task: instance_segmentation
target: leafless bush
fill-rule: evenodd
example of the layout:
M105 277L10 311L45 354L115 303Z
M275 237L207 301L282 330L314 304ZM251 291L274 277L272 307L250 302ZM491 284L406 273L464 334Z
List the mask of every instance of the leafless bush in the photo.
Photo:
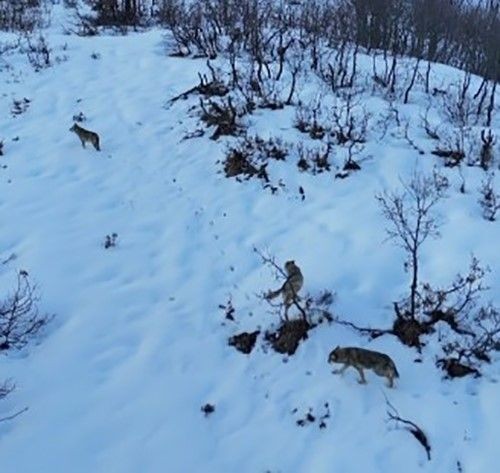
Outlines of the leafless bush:
M12 103L11 112L12 116L17 116L22 114L26 112L28 109L31 103L31 99L25 97L22 99L13 99Z
M386 192L377 196L384 215L391 225L387 230L389 238L394 240L406 252L405 270L411 272L410 294L394 304L395 319L391 328L384 329L361 327L345 320L336 320L341 324L346 325L374 338L387 334L395 335L403 344L421 349L424 344L423 337L438 333L437 339L443 355L438 361L437 365L445 370L450 377L455 377L479 373L480 363L491 361L491 353L496 350L500 350L500 311L492 305L482 303L483 293L489 289L484 282L487 270L473 257L466 275L458 274L450 284L444 287L434 287L429 283L420 281L419 270L419 256L422 245L428 238L438 236L440 223L435 211L436 206L443 197L448 186L447 181L437 174L427 177L417 174L407 183L403 183L403 192Z
M296 107L296 112L294 125L300 132L308 134L312 139L323 139L329 130L324 117L323 118L324 113L321 107L321 100L313 101L309 106L306 106L301 103Z
M340 89L347 88L353 88L357 72L357 61L359 49L358 43L353 45L346 39L338 43L334 49L330 49L328 53L321 57L319 75L329 86L332 92L335 93Z
M146 0L80 0L84 7L91 10L91 13L84 13L84 8L81 8L80 2L74 2L77 19L82 23L83 30L87 30L87 33L97 33L97 28L102 26L118 28L120 32L126 33L128 27L135 27L148 25L152 12L149 7L149 2Z
M443 111L448 121L461 128L464 128L470 126L472 118L475 116L475 112L473 99L471 95L471 74L465 71L463 80L453 86L454 90L442 98L443 104Z
M11 349L21 349L50 321L51 317L45 314L41 314L38 309L38 303L39 299L36 286L32 285L29 280L28 273L21 271L18 275L16 289L0 303L0 351L5 351Z
M410 294L403 308L397 307L396 314L399 320L412 322L417 321L418 316L419 256L422 245L428 238L439 236L439 219L433 212L438 204L445 195L448 183L444 177L436 172L431 176L425 176L416 172L409 182L402 182L403 191L386 191L376 196L384 216L390 225L387 231L389 239L394 240L398 246L402 247L406 255L404 266L405 270L411 272Z
M482 209L483 216L486 220L491 221L495 221L497 212L500 210L500 194L496 192L493 182L494 182L494 175L495 174L491 173L484 179L481 186L479 190L480 194L479 203Z
M118 234L114 232L110 235L106 235L103 245L105 249L116 248L118 244L117 242Z
M43 35L41 33L34 38L26 35L24 47L23 48L31 65L35 71L39 71L52 65L51 54L52 51Z
M440 140L439 126L431 123L429 119L429 115L430 107L427 108L424 114L420 116L421 121L421 125L425 132L428 137L433 140Z
M219 53L221 46L222 27L221 22L224 13L214 5L211 1L201 2L185 2L181 0L163 0L160 4L157 15L160 22L169 29L177 46L177 50L174 54L182 57L193 54L196 57L203 57L214 59Z
M444 159L444 165L447 167L455 167L462 164L468 153L468 148L469 144L468 137L468 132L465 128L461 128L452 131L451 133L444 136L438 146L430 152L434 155Z
M15 384L11 381L13 380L7 380L0 384L0 401L6 397L8 395L15 389ZM2 419L0 419L1 423Z
M240 133L243 128L239 120L247 112L241 108L237 109L230 96L226 99L222 99L218 101L210 99L204 100L200 98L200 107L202 111L201 116L201 120L208 126L215 127L215 130L210 139L216 140L222 136L226 136L229 135L234 136Z
M338 144L343 145L354 143L359 144L365 143L368 125L370 119L370 115L360 103L355 93L349 92L341 95L343 100L339 101L333 108L331 114L332 127L331 134L335 137Z
M206 97L222 97L229 93L229 88L224 80L222 72L212 66L209 60L207 60L207 66L210 72L210 77L205 74L199 73L199 84L177 96L170 100L171 103L181 99L186 99L190 94L197 93Z
M0 384L0 401L6 397L15 390L16 387L14 383L11 379L9 379ZM26 406L25 408L4 417L0 417L0 423L12 420L14 419L28 410Z
M319 147L309 148L300 143L297 146L297 153L299 158L297 162L297 165L300 171L308 172L314 175L330 171L331 169L330 156L332 149L332 144L329 142Z
M288 154L288 146L278 139L272 139L265 140L257 136L252 137L247 136L234 146L228 148L224 162L224 170L226 177L232 177L248 179L255 177L262 180L265 188L269 187L274 192L278 189L271 185L267 167L270 161L281 161L285 160Z
M468 317L468 333L460 334L450 331L445 335L441 337L441 341L443 352L443 357L437 360L437 365L441 367L447 374L449 378L460 377L471 374L480 375L480 368L483 363L491 363L492 359L492 354L500 351L500 310L489 303L488 305L479 307L475 312Z
M399 58L405 55L416 57L419 62L427 61L426 86L429 91L429 73L431 61L446 63L483 76L490 84L488 88L490 99L492 86L498 79L500 72L498 65L498 45L500 41L500 16L496 2L482 2L478 5L468 2L450 2L446 0L416 0L409 3L405 0L334 0L298 2L273 2L269 0L208 0L201 2L185 2L181 0L162 0L155 12L160 22L168 27L183 54L201 54L206 57L212 57L235 47L250 54L254 60L268 61L269 53L279 56L278 44L286 49L290 30L308 52L312 69L321 75L333 89L352 86L356 65L357 47L362 46L370 52L379 51L386 66L384 71L377 71L373 76L394 93ZM417 74L416 67L406 91L407 96ZM332 47L332 54L322 58L325 46ZM285 40L280 43L273 41L280 35Z
M11 380L7 380L0 385L0 401L4 398L9 394L15 389L15 385L14 384Z
M27 33L32 33L35 29L47 26L48 22L48 15L51 3L46 0L0 0L0 30L15 31Z

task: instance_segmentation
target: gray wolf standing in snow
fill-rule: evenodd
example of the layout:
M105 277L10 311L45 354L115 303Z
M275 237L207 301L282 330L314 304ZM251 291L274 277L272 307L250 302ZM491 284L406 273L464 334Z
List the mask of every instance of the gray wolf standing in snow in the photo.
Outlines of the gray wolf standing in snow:
M281 294L282 295L285 308L285 318L287 318L289 309L292 304L299 299L298 293L303 285L304 279L300 269L293 260L291 260L286 262L284 266L287 276L287 277L283 285L277 291L271 291L266 295L266 299L270 300Z
M366 381L364 374L363 369L371 369L378 375L388 378L388 386L392 388L394 378L399 378L399 374L393 360L386 354L374 351L356 347L337 347L329 354L328 363L342 363L345 365L339 370L333 372L337 374L342 374L347 368L351 366L357 370L360 375L360 383L365 385Z
M92 144L97 151L100 151L99 141L99 137L97 133L85 129L81 127L75 122L72 127L68 130L75 133L80 139L83 147L85 148L85 143L88 142Z

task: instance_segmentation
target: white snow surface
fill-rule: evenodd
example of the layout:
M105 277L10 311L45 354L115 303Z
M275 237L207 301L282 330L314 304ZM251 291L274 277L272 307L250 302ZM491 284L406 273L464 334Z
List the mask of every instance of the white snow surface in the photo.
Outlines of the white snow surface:
M81 38L50 32L49 39L55 54L68 59L36 74L20 55L7 58L13 68L0 72L0 138L6 141L0 176L0 252L3 261L15 253L16 258L0 266L0 288L4 294L14 287L17 270L26 269L40 287L40 309L57 316L36 343L0 358L0 380L13 378L18 388L0 404L0 418L27 406L29 410L12 421L0 423L0 469L1 473L250 472L384 472L440 472L492 473L498 470L498 440L500 436L499 361L486 367L484 377L445 381L435 367L432 347L424 348L423 363L415 363L418 353L385 336L371 342L339 324L317 326L292 358L264 349L261 336L253 353L245 356L226 344L228 337L244 330L266 329L278 322L256 294L277 285L271 270L263 265L253 247L271 253L281 262L294 258L305 275L305 292L316 293L328 288L337 294L333 312L362 325L387 327L392 320L391 303L407 290L408 276L402 269L402 252L385 239L385 224L373 195L387 187L394 188L417 167L427 171L440 162L429 154L418 156L393 129L381 141L379 130L371 130L361 171L341 181L329 173L316 176L298 173L294 162L274 166L287 185L274 196L257 181L237 182L224 177L220 163L227 140L213 142L206 137L183 140L184 134L202 126L190 106L197 103L197 96L166 109L166 100L197 84L197 72L205 68L204 61L166 57L162 33L156 30L128 35ZM471 253L490 266L491 297L498 302L500 224L482 219L476 192L484 173L478 168L466 168L467 194L458 193L460 180L456 169L441 169L451 181L449 196L438 209L443 219L441 238L427 242L422 256L422 278L442 285L467 268ZM368 385L360 386L354 369L335 377L327 363L328 352L337 345L357 345L389 353L401 373L395 389L387 389L384 380L368 372ZM257 110L249 119L250 129L296 142L304 137L293 128L294 109L278 111ZM422 427L432 446L431 461L411 434L387 421L385 395L399 412ZM82 148L77 137L68 131L74 115L82 111L88 119L83 125L100 133L102 152ZM295 423L310 410L319 419L327 402L331 413L323 430L315 423L301 427ZM14 118L10 113L13 99L30 98L28 111ZM420 110L416 98L401 110L417 124ZM235 308L235 322L226 321L221 307L230 297ZM117 248L103 249L104 236L117 232ZM433 146L415 126L414 136L428 152ZM206 418L199 408L210 402L216 411ZM388 107L382 99L373 98L373 108ZM299 184L305 189L305 201L300 201ZM454 70L440 65L444 77Z

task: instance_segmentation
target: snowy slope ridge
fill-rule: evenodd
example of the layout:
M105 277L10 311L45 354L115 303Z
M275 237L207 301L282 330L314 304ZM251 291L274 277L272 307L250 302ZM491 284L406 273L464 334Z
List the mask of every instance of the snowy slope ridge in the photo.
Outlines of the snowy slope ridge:
M86 38L50 34L55 53L68 59L38 74L30 70L21 56L9 57L13 69L1 71L0 131L5 143L5 156L1 158L0 249L3 261L12 253L18 257L0 267L1 292L11 289L17 271L25 268L41 287L41 308L57 315L42 339L24 351L0 358L0 379L14 378L18 389L0 404L1 417L27 405L29 410L11 422L0 423L1 473L90 472L401 472L458 472L487 473L497 471L499 362L486 366L483 377L443 381L430 352L417 364L418 353L398 343L394 337L381 337L372 342L337 324L319 326L289 359L263 348L261 340L249 357L226 345L228 337L240 331L268 327L276 321L256 294L277 284L253 250L254 246L275 256L280 263L295 258L305 276L305 290L314 294L326 288L337 293L334 311L362 325L387 326L392 321L391 302L407 290L407 276L402 269L402 253L385 241L385 225L373 195L419 168L427 172L440 162L429 154L420 157L393 128L382 140L377 129L371 133L362 170L346 179L334 179L332 172L315 176L297 173L295 163L272 170L289 183L274 196L254 180L242 183L226 179L220 171L225 145L204 137L186 140L181 137L201 125L189 107L197 102L196 96L165 109L164 102L196 84L203 61L165 57L160 32ZM441 285L466 268L471 252L493 269L487 280L498 303L500 225L482 220L476 192L483 175L479 168L465 168L467 194L457 192L461 181L456 169L442 169L451 182L450 195L438 209L444 221L441 238L427 242L422 257L422 277ZM368 385L359 386L354 369L335 377L326 361L329 351L337 345L358 345L389 353L401 374L394 391L386 388L383 380L368 372ZM294 111L288 108L281 111L256 111L249 120L251 130L293 141L302 139L293 126ZM411 434L387 421L386 396L399 412L422 427L432 447L431 461ZM100 133L102 152L82 148L76 136L68 132L73 116L82 111L88 119L82 125ZM30 98L30 108L16 117L11 116L12 99ZM235 322L226 321L220 306L230 299L235 309ZM414 103L402 110L416 121L423 107ZM113 233L118 234L116 248L104 249L104 237ZM389 106L380 98L367 102L373 112ZM427 152L432 148L416 127L413 134ZM318 419L301 427L296 423L310 412ZM199 408L209 402L216 410L206 418ZM457 72L442 66L443 79ZM296 189L302 185L306 196L303 202ZM322 429L318 420L329 411Z

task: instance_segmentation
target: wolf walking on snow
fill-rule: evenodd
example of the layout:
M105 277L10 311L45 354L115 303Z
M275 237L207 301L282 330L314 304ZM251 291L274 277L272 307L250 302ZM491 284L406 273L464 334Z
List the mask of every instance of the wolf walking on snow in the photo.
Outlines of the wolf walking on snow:
M356 369L360 375L360 383L365 385L366 381L364 374L363 369L371 369L378 375L388 378L388 386L392 388L394 384L394 379L399 378L399 374L393 360L386 354L362 348L354 347L337 347L329 354L328 363L341 363L345 365L342 368L333 372L336 374L341 374L350 366Z

